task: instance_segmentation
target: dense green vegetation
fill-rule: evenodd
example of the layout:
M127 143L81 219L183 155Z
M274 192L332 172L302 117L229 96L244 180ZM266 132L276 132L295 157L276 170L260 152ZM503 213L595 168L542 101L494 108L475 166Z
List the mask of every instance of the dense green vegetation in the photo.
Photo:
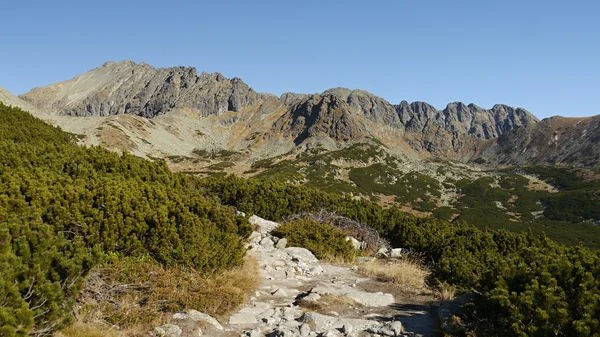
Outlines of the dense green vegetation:
M250 226L244 218L235 216L233 210L199 194L184 175L172 174L163 161L152 162L125 154L121 156L97 147L85 148L76 146L70 135L48 125L17 108L0 105L0 271L0 336L25 336L30 332L47 333L68 323L75 296L81 288L81 280L93 267L107 256L146 256L157 263L169 266L184 266L207 272L221 271L241 264L245 253L242 240L250 233Z
M275 180L313 187L324 191L352 195L359 195L374 202L379 202L382 196L390 196L397 205L410 205L415 211L428 212L437 219L467 222L480 228L503 229L519 232L530 230L536 234L545 233L554 240L571 245L582 244L589 247L600 248L600 227L592 223L600 223L600 182L582 178L576 169L537 167L524 168L526 173L535 175L561 189L557 194L536 186L521 174L523 170L511 169L487 172L487 176L479 172L469 172L468 168L447 160L433 159L431 163L439 166L434 174L439 175L441 182L425 174L417 172L404 172L398 169L399 160L390 155L376 140L353 144L341 150L329 151L318 147L298 154L295 159L286 159L282 156L256 161L248 173L258 173L255 177ZM443 191L451 195L450 202L439 203ZM456 201L452 195L456 191Z
M560 189L562 192L555 195L547 195L542 200L546 207L545 215L548 219L576 223L592 220L593 221L600 221L600 180L596 179L584 179L582 170L556 167L526 167L524 171L536 175Z
M568 247L555 242L543 235L537 236L530 232L518 233L502 230L496 231L482 230L462 222L449 222L426 218L419 218L402 213L396 208L384 209L374 204L312 189L268 180L246 180L230 177L224 179L203 181L199 186L225 203L246 212L275 220L279 220L296 213L326 209L368 224L377 229L397 247L405 247L425 255L432 267L433 282L447 282L457 286L464 291L475 291L474 303L463 312L462 323L455 325L455 334L466 335L473 332L478 336L597 336L600 332L600 252L582 247Z
M309 249L318 259L326 259L348 261L354 260L356 250L353 247L350 242L346 241L346 235L336 228L327 224L323 224L310 219L303 219L297 221L285 223L278 227L274 234L278 237L287 239L290 246L295 247L303 247Z
M247 220L235 215L231 207L274 220L282 220L295 214L325 209L370 225L397 247L405 247L422 254L432 268L432 282L449 282L464 291L474 291L474 302L466 307L461 318L454 326L456 335L499 336L597 336L600 332L600 252L579 246L568 247L529 231L519 233L502 230L479 229L460 220L452 222L410 216L396 208L384 209L373 203L315 189L266 179L214 178L202 180L170 172L163 161L150 162L127 154L121 156L96 147L84 148L75 146L71 135L49 126L18 109L0 105L0 297L0 336L24 336L31 332L49 332L68 323L75 295L81 290L81 280L98 262L133 257L162 266L183 266L210 273L241 265L245 250L242 242L250 230ZM521 179L508 175L495 185L484 179L458 182L466 196L460 200L467 208L481 204L489 216L479 220L492 223L498 200L505 207L526 212L538 210L530 205L539 195L525 189ZM285 236L305 236L314 232L324 234L310 242L339 242L340 236L303 220L289 229ZM314 167L331 165L340 153L316 151ZM594 193L587 185L576 185L571 178L558 185L574 193ZM579 217L584 219L594 207L594 194L588 194L592 202ZM354 155L359 158L367 148L357 146ZM448 217L453 209L445 209L437 214ZM549 204L554 196L544 196ZM586 199L575 199L580 206Z

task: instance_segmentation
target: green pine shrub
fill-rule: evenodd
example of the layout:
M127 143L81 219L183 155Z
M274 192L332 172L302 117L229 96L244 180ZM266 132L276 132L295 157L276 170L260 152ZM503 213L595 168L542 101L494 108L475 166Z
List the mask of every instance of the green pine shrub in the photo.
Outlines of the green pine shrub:
M349 262L355 259L356 252L350 242L346 240L346 235L336 228L330 225L317 222L310 219L302 219L296 221L285 223L280 226L274 231L274 235L281 238L286 238L288 241L288 246L305 248L309 250L319 259L323 259Z
M236 216L234 210L199 192L186 176L170 172L164 161L151 162L128 154L119 155L97 147L80 147L75 145L75 137L49 125L21 110L0 104L0 336L24 336L30 333L47 334L70 323L74 299L81 289L83 278L107 256L132 257L146 256L162 266L191 268L202 274L219 273L241 265L245 254L244 241L250 234L251 227L245 218Z
M600 331L600 251L579 246L569 247L555 242L543 235L534 235L530 230L520 233L503 230L483 230L460 221L450 222L429 218L419 218L403 213L396 208L384 209L374 204L312 189L268 180L245 180L231 176L220 180L210 179L197 183L206 193L243 211L274 220L282 219L294 214L324 209L370 225L376 229L396 247L405 247L423 255L430 267L432 283L447 283L457 287L459 292L474 292L473 302L467 306L453 328L456 335L471 336L597 336ZM497 192L484 181L480 181L483 191L477 192L485 201ZM304 233L300 237L305 238L308 233ZM297 231L303 233L301 226Z

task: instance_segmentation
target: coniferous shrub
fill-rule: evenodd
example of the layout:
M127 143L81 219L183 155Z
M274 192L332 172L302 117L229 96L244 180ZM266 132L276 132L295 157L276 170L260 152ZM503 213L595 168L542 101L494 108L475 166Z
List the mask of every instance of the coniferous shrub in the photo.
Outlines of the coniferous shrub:
M432 269L431 277L436 282L446 282L458 287L461 292L474 292L473 302L465 307L460 319L454 327L453 333L465 336L598 336L600 332L600 253L596 250L578 246L570 247L554 242L543 235L537 236L530 231L518 233L501 230L483 230L462 222L450 222L427 218L419 218L403 213L396 208L384 209L374 204L299 186L289 185L269 180L245 180L233 177L210 179L197 184L207 192L226 204L233 205L243 211L276 220L288 217L293 214L324 209L370 225L376 229L396 247L405 247L424 256Z
M336 228L330 225L320 223L310 219L301 219L296 221L285 223L280 226L275 230L274 235L281 238L286 238L288 241L288 246L301 247L308 249L319 259L330 259L346 261L352 261L356 254L355 250L350 242L346 241L346 235Z
M49 125L21 110L0 104L0 336L24 336L30 333L47 334L69 323L75 296L80 291L82 279L108 254L125 257L145 256L162 265L190 267L202 273L220 272L241 265L245 253L244 240L250 233L251 227L245 218L236 216L233 209L220 205L215 199L204 197L184 175L171 173L164 161L151 162L128 154L119 155L97 147L80 147L75 145L73 136Z

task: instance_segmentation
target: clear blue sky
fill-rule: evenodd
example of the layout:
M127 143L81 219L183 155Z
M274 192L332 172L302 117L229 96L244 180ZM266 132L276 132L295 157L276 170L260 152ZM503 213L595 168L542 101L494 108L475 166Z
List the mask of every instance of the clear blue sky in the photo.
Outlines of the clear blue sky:
M228 77L240 77L257 91L275 93L292 92L313 93L340 86L367 90L396 104L403 100L428 102L441 109L451 101L471 102L486 108L502 103L526 108L539 117L556 115L585 116L600 114L600 4L596 1L498 1L494 0L450 1L401 0L379 1L286 1L160 1L66 1L25 0L3 2L0 24L0 85L18 95L34 87L68 79L108 61L131 60L159 67L182 65L209 72L219 71Z

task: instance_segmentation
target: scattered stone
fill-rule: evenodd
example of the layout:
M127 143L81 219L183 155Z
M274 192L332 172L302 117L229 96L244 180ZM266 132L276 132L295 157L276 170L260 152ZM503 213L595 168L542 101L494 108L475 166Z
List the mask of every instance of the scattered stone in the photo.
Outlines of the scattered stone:
M287 274L285 270L274 270L272 274L274 279L277 280L284 280L287 278Z
M259 242L262 238L261 234L257 232L252 232L252 233L249 238L249 241L254 243Z
M302 298L303 301L310 302L314 302L318 301L321 297L322 296L316 293L312 292L306 296Z
M262 246L267 248L275 246L274 245L274 243L270 237L266 237L262 239L259 244Z
M258 328L252 330L246 335L249 337L261 337L262 335L261 330Z
M301 322L310 324L314 331L326 331L330 329L341 329L345 325L352 325L354 330L365 330L370 327L381 327L383 323L373 320L346 318L335 317L311 312L306 312L300 319Z
M305 323L300 326L300 335L303 336L309 336L310 332L311 334L311 329L309 324L308 324Z
M362 319L340 316L341 311L331 311L326 315L303 311L294 300L300 299L304 302L313 302L321 300L325 294L347 297L366 307L382 307L395 303L393 295L380 292L372 293L360 289L356 285L368 279L353 273L359 268L320 263L313 253L302 247L288 247L287 238L276 239L269 232L279 224L256 217L250 217L258 230L250 236L249 244L257 258L263 280L268 279L259 289L252 294L251 303L231 316L225 333L229 336L233 336L245 329L241 337L269 336L274 337L306 337L329 336L337 337L380 336L404 336L402 323L393 321L384 324L380 318L381 310L371 311L373 318L365 312ZM179 337L188 336L200 336L203 331L191 331L199 325L191 321L191 312L174 314L173 319L183 320L176 324L184 331ZM378 252L380 257L398 256L404 250L396 248L392 250L384 248ZM348 236L347 241L351 242L356 249L360 249L364 243ZM357 262L362 263L374 261L376 257L359 257ZM309 292L299 296L300 290L313 286Z
M391 258L399 258L407 251L403 248L395 248L391 250L390 255Z
M287 239L285 238L283 238L279 240L278 241L276 245L276 248L281 249L286 248L287 243Z
M336 329L330 329L322 335L324 336L322 337L343 337L343 334L341 333Z

